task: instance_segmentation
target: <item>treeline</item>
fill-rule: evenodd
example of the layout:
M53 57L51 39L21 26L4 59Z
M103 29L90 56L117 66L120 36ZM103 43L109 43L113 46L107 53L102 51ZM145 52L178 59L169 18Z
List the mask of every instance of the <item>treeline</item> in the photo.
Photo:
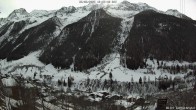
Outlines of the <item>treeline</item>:
M169 66L163 65L158 66L158 69L162 69L166 70L170 73L172 74L176 74L181 72L182 73L187 73L189 69L192 70L193 70L193 74L196 74L195 72L196 70L196 65L192 64L184 65L179 66L178 64L176 65Z

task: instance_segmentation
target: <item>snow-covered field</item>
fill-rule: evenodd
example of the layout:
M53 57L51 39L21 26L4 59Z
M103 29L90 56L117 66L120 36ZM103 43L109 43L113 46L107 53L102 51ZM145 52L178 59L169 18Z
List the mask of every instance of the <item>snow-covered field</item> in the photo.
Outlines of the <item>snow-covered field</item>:
M4 60L0 60L0 63L1 73L6 74L13 74L11 75L17 74L21 74L25 77L34 77L35 72L36 74L49 75L53 76L53 81L56 81L61 78L66 79L70 76L74 77L74 82L79 82L88 78L93 79L100 79L102 80L109 79L109 73L112 73L113 77L113 80L124 82L130 82L133 77L134 82L138 82L140 77L143 78L145 75L148 80L153 81L158 77L167 75L168 77L170 76L173 78L177 76L179 76L183 78L186 73L171 74L166 71L161 70L163 69L158 69L158 65L156 60L149 60L148 58L147 63L149 68L133 70L123 67L120 63L120 54L118 53L113 53L107 56L103 59L102 63L84 72L74 71L71 70L73 69L66 69L56 68L51 64L46 65L39 61L38 57L41 51L37 51L30 54L21 59L13 61L9 61L9 63L5 58ZM174 65L187 65L191 63L185 62L181 63L177 61L163 61L165 65L171 66ZM147 75L148 71L154 72L156 74L148 74ZM39 79L38 75L35 77Z

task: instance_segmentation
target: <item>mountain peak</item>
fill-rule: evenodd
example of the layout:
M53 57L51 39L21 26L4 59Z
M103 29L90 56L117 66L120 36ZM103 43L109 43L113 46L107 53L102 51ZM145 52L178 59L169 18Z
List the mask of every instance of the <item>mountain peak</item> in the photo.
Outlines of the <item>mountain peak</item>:
M49 14L49 11L45 10L32 10L34 11L30 12L30 15L33 16L37 17Z
M191 18L190 18L182 13L181 14L178 10L174 9L169 9L164 13L166 14L174 16L179 18L191 20Z
M122 4L131 4L129 1L125 0L120 3Z
M97 19L103 18L107 18L112 17L110 15L106 13L106 11L102 8L94 10L85 17L80 20L81 21L92 21L93 18L94 20Z
M104 8L104 4L90 3L87 5L82 7L83 10L91 11L99 9Z
M24 8L21 8L14 10L14 12L19 13L28 13Z
M21 9L17 9L12 12L8 17L9 21L10 20L17 19L15 20L26 17L30 14L23 8L19 8Z
M60 11L64 11L73 10L77 9L73 6L68 6L70 7L63 7L60 9L58 10Z
M149 5L145 3L140 2L136 4L139 4L137 5L144 6L149 6Z
M70 7L63 7L56 11L57 16L59 14L63 14L66 13L64 14L73 13L76 11L76 8L73 6L68 6Z
M125 0L115 5L110 6L110 8L117 10L121 10L134 11L139 11L139 12L143 11L147 9L151 9L156 10L156 9L144 3L131 3L128 1Z

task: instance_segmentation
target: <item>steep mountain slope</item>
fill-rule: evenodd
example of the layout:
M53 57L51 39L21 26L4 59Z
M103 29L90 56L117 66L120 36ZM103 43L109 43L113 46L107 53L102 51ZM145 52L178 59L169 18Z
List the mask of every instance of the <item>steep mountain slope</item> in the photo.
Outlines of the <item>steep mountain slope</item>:
M0 36L1 34L0 39L0 49L4 47L6 45L7 45L8 42L14 41L18 37L19 33L28 23L29 22L25 21L21 20L23 21L13 22L9 22L4 25L0 28Z
M0 28L0 38L3 39L3 37L2 37L8 30L13 23L14 22L10 22L4 25Z
M126 57L126 63L128 67L129 68L133 69L137 69L138 67L142 67L146 64L144 59L151 58L155 58L159 60L167 60L192 61L196 61L196 27L192 24L194 24L194 21L182 19L167 15L158 13L152 10L147 10L135 15L134 20L133 26L128 37L124 46L124 49L127 56Z
M10 33L8 34L13 36L12 40L10 36L1 43L1 45L0 52L1 50L0 57L2 59L6 58L9 60L13 60L21 58L27 55L31 52L41 49L49 43L54 37L58 35L56 32L60 31L61 22L60 21L57 17L53 17L48 20L44 22L39 25L26 30L20 34L17 33L21 30L22 25L23 27L24 25L24 21L14 23L13 27L10 32Z
M51 63L56 66L58 67L62 67L69 68L72 63L73 63L76 70L82 70L87 69L96 65L100 62L105 55L111 52L111 49L113 45L112 43L117 35L117 33L120 27L121 20L120 18L116 18L109 15L102 9L98 9L93 11L87 16L76 22L65 27L62 31L60 35L54 40L51 43L46 50L42 55L40 58L40 60L46 63Z
M0 18L0 27L2 27L5 23L7 20L6 18Z

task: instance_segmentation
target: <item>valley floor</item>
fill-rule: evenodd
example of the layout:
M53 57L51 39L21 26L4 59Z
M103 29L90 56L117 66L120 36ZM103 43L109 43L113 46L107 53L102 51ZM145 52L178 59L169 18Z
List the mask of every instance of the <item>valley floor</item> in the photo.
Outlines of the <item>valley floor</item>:
M147 59L148 66L144 69L132 70L123 67L121 64L120 54L116 53L111 54L103 59L102 63L84 72L74 71L72 66L67 70L59 68L56 68L51 64L46 65L39 61L38 58L40 51L29 54L29 55L23 58L15 61L8 62L5 60L0 60L1 89L0 94L1 98L0 103L1 109L6 108L10 110L14 109L16 110L20 110L28 108L29 110L33 109L34 110L38 109L61 110L71 109L76 110L95 110L93 109L102 110L138 110L142 109L151 110L156 108L157 99L164 98L168 98L167 107L188 107L194 107L196 104L195 100L196 96L195 88L195 69L196 63L181 62L175 61L160 61Z

